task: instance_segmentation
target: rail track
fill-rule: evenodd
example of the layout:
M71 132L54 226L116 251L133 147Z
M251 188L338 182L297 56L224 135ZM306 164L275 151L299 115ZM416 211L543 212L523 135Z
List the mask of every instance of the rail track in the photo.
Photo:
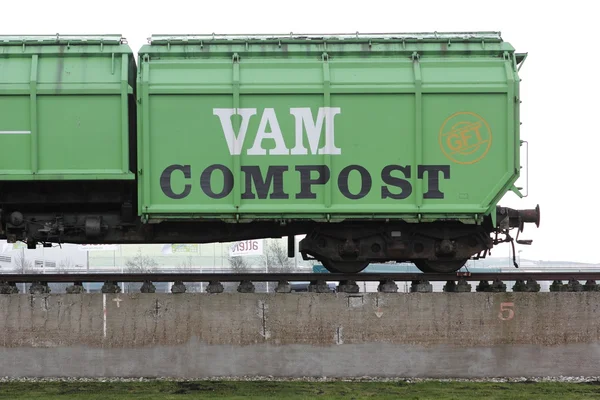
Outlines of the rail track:
M454 281L458 280L471 281L491 281L498 280L505 281L528 280L546 281L583 280L600 280L600 271L592 272L577 272L514 272L492 273L464 273L452 274L430 273L370 273L348 274L312 273L109 273L27 274L0 274L0 282L30 283L35 282L104 282L108 281L127 282L172 282L176 281L189 282L238 282L242 281L263 282L277 282L281 281L296 282L328 281L333 282L353 280L354 281Z
M361 290L356 282L379 281L378 292L395 293L399 288L395 281L411 282L410 292L428 293L433 291L432 281L445 281L443 292L472 292L472 286L468 281L478 281L475 292L505 292L508 286L502 281L515 281L512 291L531 292L538 292L541 288L537 281L553 281L549 291L565 291L569 292L588 291L600 291L600 286L596 282L600 277L600 272L574 272L527 272L442 274L436 273L370 273L348 274L313 273L117 273L25 274L0 274L0 294L19 294L18 284L32 283L28 293L35 294L51 293L49 283L73 283L65 289L67 293L85 293L83 283L104 282L101 291L105 293L120 293L122 288L117 282L144 282L139 290L143 293L153 293L157 290L154 283L172 282L171 293L185 293L189 284L195 282L207 282L206 291L210 293L224 293L224 282L239 282L237 291L243 293L255 293L255 282L267 282L267 293L269 289L269 282L278 282L274 290L278 293L289 293L297 290L321 293L336 292L357 293ZM332 282L338 282L337 287L332 287ZM298 285L307 287L299 290ZM585 285L580 284L585 279ZM568 283L562 284L565 279Z

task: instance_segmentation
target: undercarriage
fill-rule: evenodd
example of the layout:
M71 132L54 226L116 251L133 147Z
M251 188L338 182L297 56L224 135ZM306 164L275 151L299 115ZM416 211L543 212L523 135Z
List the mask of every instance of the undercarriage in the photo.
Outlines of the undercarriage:
M64 210L49 212L37 212L29 206L21 210L0 211L0 238L4 238L11 242L22 241L27 243L28 248L35 248L39 242L48 246L54 243L98 244L103 243L200 243L221 242L289 236L306 235L299 245L299 250L304 259L320 262L332 273L357 273L365 269L370 263L395 262L413 262L422 272L451 273L460 269L469 258L484 258L496 244L514 241L509 231L516 228L520 233L527 222L539 225L539 207L533 210L516 210L498 207L495 227L489 217L481 224L466 224L456 221L444 221L416 223L354 220L334 223L316 222L308 220L298 220L256 221L244 223L231 223L215 220L201 220L181 222L164 221L159 223L142 223L134 213L131 203L124 203L118 208L101 213L82 210L78 214ZM295 254L294 241L290 239L288 252L291 258ZM519 244L530 244L530 241L519 240Z

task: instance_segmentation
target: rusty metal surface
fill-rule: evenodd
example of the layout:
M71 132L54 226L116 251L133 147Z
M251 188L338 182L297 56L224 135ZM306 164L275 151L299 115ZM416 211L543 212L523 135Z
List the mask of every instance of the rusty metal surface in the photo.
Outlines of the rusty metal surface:
M541 273L521 272L486 273L462 273L454 274L432 273L423 274L415 273L370 273L348 274L310 273L167 273L120 273L34 274L0 274L0 282L34 282L38 281L49 282L103 282L107 281L128 282L142 282L146 281L159 282L171 282L175 281L192 282L208 282L212 281L235 282L246 280L255 282L276 281L302 282L322 280L334 282L344 280L369 281L380 281L390 279L394 281L416 281L420 280L439 281L457 280L463 278L468 281L491 281L497 279L505 281L513 281L519 279L532 279L540 281L567 280L571 279L580 280L600 280L600 271L594 272L545 272Z

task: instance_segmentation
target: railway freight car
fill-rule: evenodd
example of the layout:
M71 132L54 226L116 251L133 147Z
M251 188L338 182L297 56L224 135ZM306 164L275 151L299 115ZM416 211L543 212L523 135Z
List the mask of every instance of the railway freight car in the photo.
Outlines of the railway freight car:
M306 234L299 247L304 257L318 259L331 272L359 272L371 262L410 261L423 271L455 272L471 257L484 257L495 244L513 240L510 229L521 231L526 223L539 224L539 210L515 210L496 205L509 190L521 195L515 184L520 174L519 67L525 58L495 32L449 34L202 36L154 36L139 51L137 67L129 46L118 36L78 37L5 37L0 39L0 176L1 238L26 241L31 248L38 243L170 243L227 241Z

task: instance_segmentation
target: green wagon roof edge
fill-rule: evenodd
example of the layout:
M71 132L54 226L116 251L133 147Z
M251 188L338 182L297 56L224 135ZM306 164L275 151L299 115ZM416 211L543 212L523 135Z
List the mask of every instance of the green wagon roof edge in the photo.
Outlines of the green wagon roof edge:
M64 34L42 35L23 35L14 34L10 35L0 35L0 46L7 45L23 45L21 44L52 45L63 44L76 45L81 44L85 45L90 44L126 44L127 41L122 34Z
M356 40L362 41L366 40L387 41L406 41L435 42L452 40L480 42L481 41L502 42L501 32L493 31L483 31L479 32L441 32L375 33L361 33L357 32L353 33L339 34L332 33L328 34L300 34L296 33L282 34L218 34L214 33L210 34L154 34L147 40L151 44L166 44L203 42L207 41L244 42L252 41L263 42L284 40L301 41L337 41L350 42Z

